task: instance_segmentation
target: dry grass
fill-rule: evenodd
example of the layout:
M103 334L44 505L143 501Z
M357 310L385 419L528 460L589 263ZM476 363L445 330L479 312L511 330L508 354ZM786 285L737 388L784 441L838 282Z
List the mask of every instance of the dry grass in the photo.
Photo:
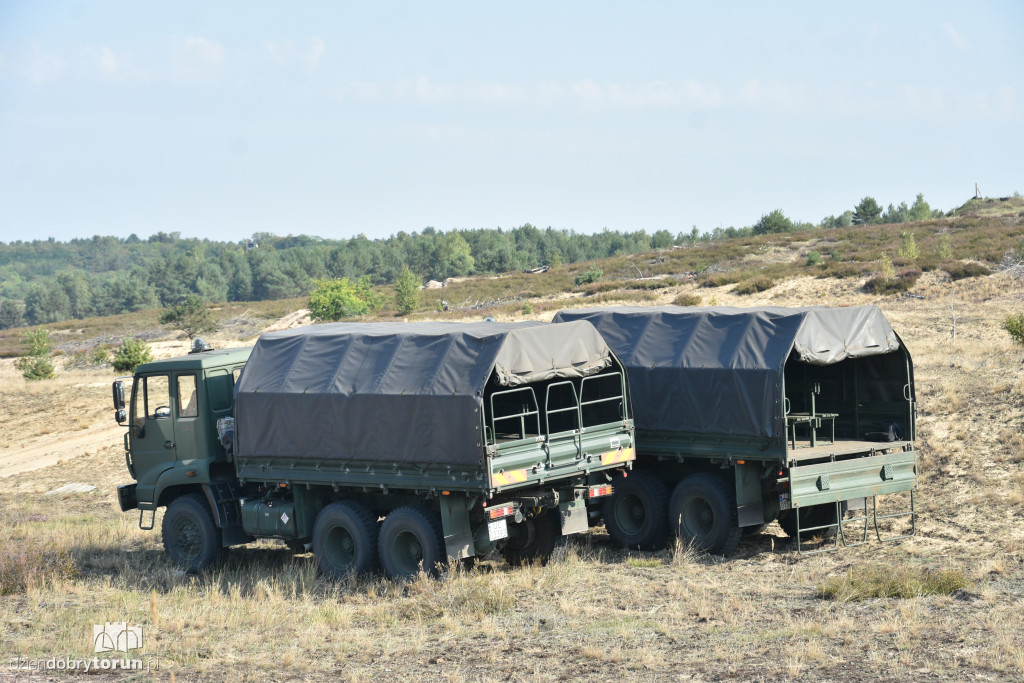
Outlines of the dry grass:
M39 472L0 480L0 556L22 577L0 602L0 648L7 657L89 656L92 624L124 620L144 627L146 655L160 655L160 678L174 672L178 680L490 680L630 679L671 680L1019 680L1024 674L1024 611L1024 529L1020 524L1024 485L1024 363L1000 324L1007 313L1024 309L1022 285L1000 274L952 281L941 268L925 271L913 291L924 299L865 294L863 277L823 278L802 266L808 250L850 252L875 249L875 227L861 230L868 242L859 246L838 235L795 236L761 252L759 239L734 248L737 265L749 249L784 266L791 257L799 277L779 278L771 290L738 296L731 285L699 289L696 278L654 290L607 289L595 296L643 294L662 304L687 293L725 305L878 304L914 354L919 406L920 487L916 538L800 558L776 525L743 540L733 557L716 559L680 544L656 553L625 553L610 546L602 528L576 538L549 565L511 569L491 559L473 569L397 584L373 577L330 583L317 576L312 555L294 556L272 541L232 550L226 564L195 577L178 573L163 560L158 532L139 531L136 516L119 512L114 487L129 480L117 439ZM28 385L0 363L0 449L109 419L109 373L83 370L43 385ZM543 291L534 284L549 273L458 284L465 290L500 293L531 285L536 318L597 298ZM97 490L54 498L41 495L70 481L93 484ZM648 268L680 271L685 260L669 258ZM923 254L932 244L925 225L915 231ZM64 558L71 571L49 571L51 556ZM954 243L970 247L966 229L952 232ZM498 315L524 318L519 302ZM573 270L563 267L552 272L571 284ZM951 300L958 318L953 342ZM836 599L821 599L830 585Z

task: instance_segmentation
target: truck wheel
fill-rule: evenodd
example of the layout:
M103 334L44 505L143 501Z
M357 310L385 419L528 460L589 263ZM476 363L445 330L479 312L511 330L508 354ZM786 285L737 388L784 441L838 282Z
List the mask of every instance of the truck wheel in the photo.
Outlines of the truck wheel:
M637 471L626 476L618 475L613 479L613 493L603 504L603 517L609 536L619 545L627 549L656 550L664 547L668 529L667 523L668 519L667 512L668 492L662 480L649 472Z
M836 523L836 506L833 502L800 508L800 526L803 534L804 529ZM797 534L797 518L795 509L790 509L780 515L778 522L783 531L791 538L795 538ZM827 538L831 538L835 531L834 529L823 529L812 533L821 533Z
M168 506L162 521L162 536L166 554L173 563L186 571L195 572L207 567L223 557L226 552L222 545L221 531L216 528L206 499L200 494L193 493L181 496L173 500Z
M395 580L410 578L422 571L436 577L439 566L447 562L440 515L422 506L406 506L395 509L387 516L380 528L378 546L380 563L388 577Z
M316 518L312 538L313 551L322 573L332 579L339 579L351 573L358 574L371 572L377 568L377 528L376 519L365 506L353 501L333 502L322 509Z
M536 516L526 518L520 523L508 525L509 538L500 552L509 565L516 566L535 561L546 564L558 543L562 539L560 515L557 510L548 509Z
M723 555L729 553L737 546L740 536L737 517L735 493L734 488L721 477L708 473L696 473L688 476L678 483L672 495L669 506L669 524L674 533L683 540L711 553Z

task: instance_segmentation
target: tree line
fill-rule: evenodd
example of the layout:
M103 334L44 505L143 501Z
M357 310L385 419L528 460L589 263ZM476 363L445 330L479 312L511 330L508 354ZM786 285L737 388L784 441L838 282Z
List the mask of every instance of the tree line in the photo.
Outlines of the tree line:
M98 236L61 242L53 239L0 243L0 329L26 324L46 324L69 319L118 314L150 308L175 306L194 296L207 302L246 301L289 298L309 293L315 282L342 279L375 285L396 283L404 269L422 280L498 273L593 260L704 241L814 228L814 224L792 221L779 209L766 214L752 226L700 232L695 225L689 232L673 233L667 230L622 232L607 229L590 235L564 229L540 229L528 223L512 229L477 229L442 232L430 227L418 232L400 232L387 238L371 239L361 234L349 239L334 240L303 235L282 237L262 232L238 243L181 237L179 233L158 233L147 238ZM922 220L935 215L921 194L910 207L904 202L883 211L874 199L866 196L853 210L821 220L820 227L839 227L864 223Z

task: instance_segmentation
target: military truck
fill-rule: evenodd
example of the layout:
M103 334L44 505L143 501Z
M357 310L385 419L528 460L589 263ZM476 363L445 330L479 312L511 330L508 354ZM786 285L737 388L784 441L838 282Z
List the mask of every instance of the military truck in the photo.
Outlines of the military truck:
M117 489L122 511L139 509L141 528L152 529L157 509L166 506L162 526L165 553L180 567L195 571L216 561L227 548L261 538L281 539L296 549L311 546L322 572L332 577L377 570L395 578L433 571L449 561L469 561L497 549L511 564L546 559L562 536L588 529L588 507L611 493L610 480L633 461L633 425L626 398L626 379L619 361L589 323L515 323L326 324L264 334L252 349L206 350L200 345L186 356L139 365L131 381L130 400L125 401L127 377L113 382L117 421L130 427L124 438L127 467L135 482Z
M914 492L918 484L915 442L916 405L912 357L877 307L743 308L670 306L564 310L555 315L555 322L586 320L594 324L626 368L637 429L636 470L614 481L615 493L604 502L603 514L610 537L627 548L652 549L663 545L670 530L683 539L719 555L733 551L742 532L757 532L775 519L787 534L796 538L799 552L823 551L867 541L870 523L879 540L891 540L915 533ZM896 512L878 510L878 496L898 493Z

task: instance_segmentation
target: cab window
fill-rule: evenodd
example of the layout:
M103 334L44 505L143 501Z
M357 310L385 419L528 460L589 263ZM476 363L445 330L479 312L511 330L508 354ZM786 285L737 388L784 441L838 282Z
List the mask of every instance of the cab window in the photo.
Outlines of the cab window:
M143 427L146 419L155 419L166 418L170 416L170 408L169 377L165 375L155 375L138 378L132 404L132 423L139 427Z
M178 418L193 418L198 416L198 403L196 387L196 379L195 375L179 375L177 379Z

